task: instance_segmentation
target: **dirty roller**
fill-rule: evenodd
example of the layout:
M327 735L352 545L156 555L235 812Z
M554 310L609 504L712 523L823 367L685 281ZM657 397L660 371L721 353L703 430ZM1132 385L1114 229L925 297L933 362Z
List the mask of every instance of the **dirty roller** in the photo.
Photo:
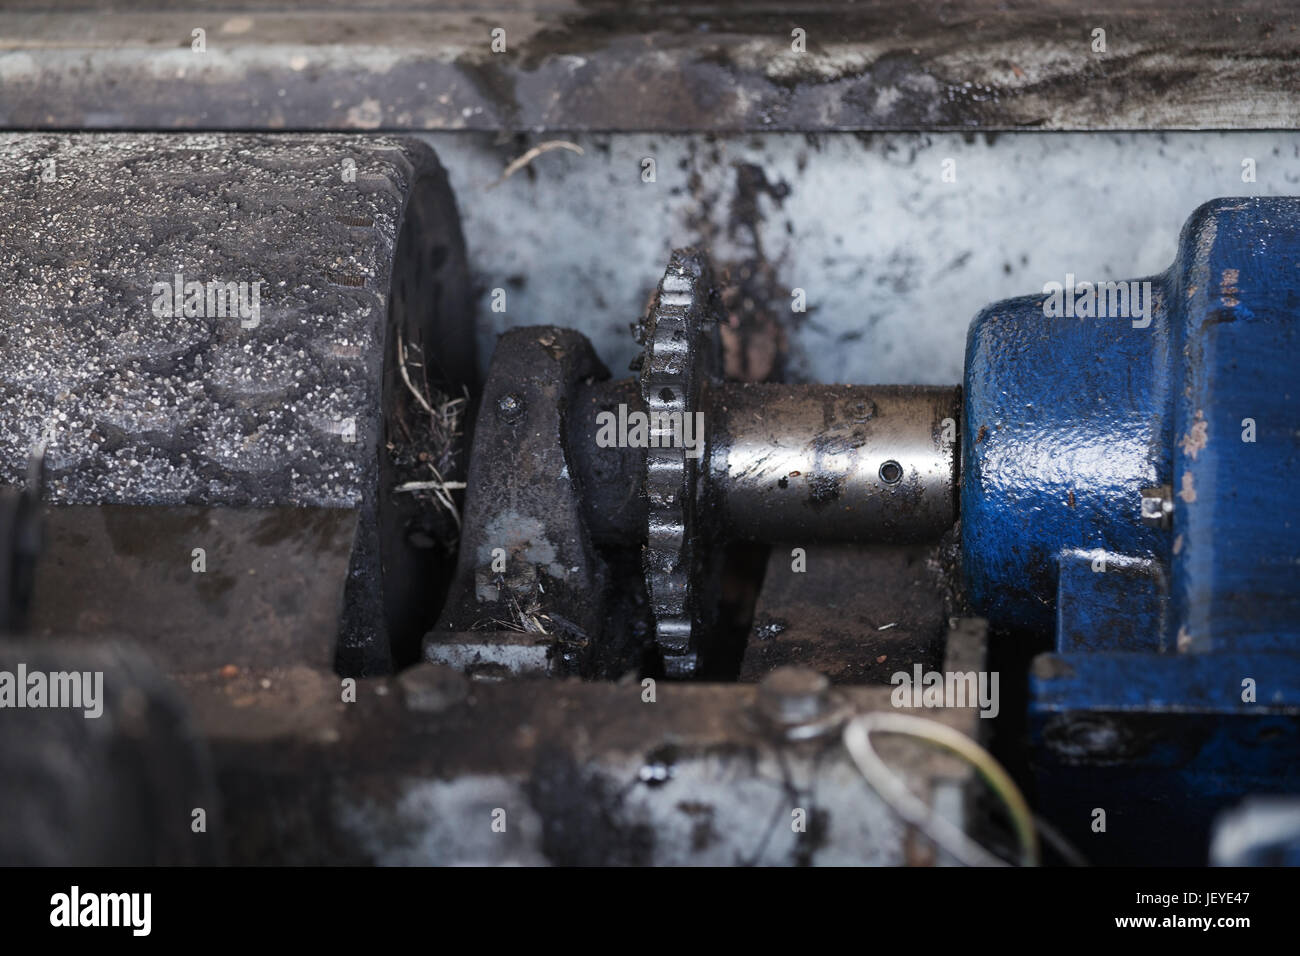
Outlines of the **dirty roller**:
M409 527L422 507L419 496L390 493L401 476L395 454L421 404L400 375L399 346L405 344L414 388L458 397L475 390L475 342L463 240L447 177L430 148L416 141L385 137L206 135L11 135L0 138L0 207L0 440L0 482L20 484L33 446L46 439L46 501L56 505L131 505L346 509L356 513L356 530L339 635L319 635L342 674L379 673L416 656L440 551L412 546Z

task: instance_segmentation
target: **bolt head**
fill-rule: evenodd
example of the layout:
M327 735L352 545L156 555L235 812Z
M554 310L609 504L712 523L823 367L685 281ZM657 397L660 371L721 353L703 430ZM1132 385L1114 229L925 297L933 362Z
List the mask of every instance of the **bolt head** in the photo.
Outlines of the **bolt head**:
M1166 485L1160 487L1141 489L1141 520L1144 525L1150 527L1167 528L1171 525L1174 506L1171 486Z
M811 722L825 715L830 708L830 682L824 675L812 669L799 667L780 667L768 674L760 684L758 691L758 707L763 716L775 724L788 727Z
M508 424L513 424L521 419L525 411L525 403L522 397L517 393L512 392L504 395L498 399L496 406L497 414L500 420Z

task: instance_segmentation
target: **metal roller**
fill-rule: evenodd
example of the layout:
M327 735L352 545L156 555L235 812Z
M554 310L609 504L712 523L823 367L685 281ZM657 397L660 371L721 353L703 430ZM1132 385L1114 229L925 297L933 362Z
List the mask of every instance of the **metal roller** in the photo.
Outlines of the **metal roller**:
M407 525L417 518L412 495L392 493L402 476L396 447L404 443L416 401L402 380L398 348L405 349L414 378L458 394L475 379L473 320L457 211L443 168L425 143L389 137L205 135L17 135L0 138L0 165L32 173L0 179L0 454L0 482L21 482L34 444L46 443L46 500L57 506L116 506L137 509L134 538L152 545L147 508L320 508L357 516L340 633L317 633L309 656L353 674L380 673L414 657L431 616L426 602L431 552L408 546ZM55 578L37 583L38 591L79 593L83 619L133 632L142 620L161 647L171 647L181 625L123 597L112 581L87 594L83 583ZM278 616L267 603L292 613L295 601L248 600L234 587L206 607L213 634L193 636L193 653L216 653L241 626L263 638ZM306 571L308 561L281 536L284 567ZM135 547L131 552L142 576L158 573ZM258 559L233 560L245 577ZM57 622L36 618L33 628L52 630Z

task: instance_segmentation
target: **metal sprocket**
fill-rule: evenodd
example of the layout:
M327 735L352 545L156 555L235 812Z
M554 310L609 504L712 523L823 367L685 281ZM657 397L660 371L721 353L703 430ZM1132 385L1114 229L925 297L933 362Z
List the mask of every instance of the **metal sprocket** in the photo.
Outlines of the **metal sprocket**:
M643 562L648 595L655 621L655 638L662 654L666 673L672 677L690 676L698 668L700 615L696 587L699 565L695 551L697 486L704 449L704 429L694 429L697 447L683 448L682 431L673 435L673 428L691 428L702 409L701 389L716 370L717 296L707 258L695 249L675 250L640 329L645 350L641 371L641 393L651 424L652 447L646 448L646 490L648 498L647 543Z

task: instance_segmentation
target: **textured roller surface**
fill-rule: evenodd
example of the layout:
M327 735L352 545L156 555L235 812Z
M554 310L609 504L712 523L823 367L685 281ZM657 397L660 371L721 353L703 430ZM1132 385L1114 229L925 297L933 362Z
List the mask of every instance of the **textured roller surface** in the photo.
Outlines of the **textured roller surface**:
M392 478L385 451L387 413L402 389L393 372L397 333L422 356L426 378L453 384L462 373L435 367L438 359L472 376L473 357L461 355L472 315L465 305L463 242L446 178L427 145L385 137L202 135L13 135L0 137L0 464L0 483L19 482L34 443L46 437L46 499L54 503L355 508L360 512L348 597L341 656L346 670L384 669L389 651L359 633L403 612L380 579L404 568L384 537L394 524L380 486Z
M16 483L24 471L29 447L49 428L48 495L67 503L213 503L351 505L360 502L374 458L386 298L404 200L413 177L431 155L396 141L306 137L10 136L0 140L0 440L0 479ZM234 283L258 284L259 315L255 318L155 315L155 283L174 284L178 272L188 281Z

